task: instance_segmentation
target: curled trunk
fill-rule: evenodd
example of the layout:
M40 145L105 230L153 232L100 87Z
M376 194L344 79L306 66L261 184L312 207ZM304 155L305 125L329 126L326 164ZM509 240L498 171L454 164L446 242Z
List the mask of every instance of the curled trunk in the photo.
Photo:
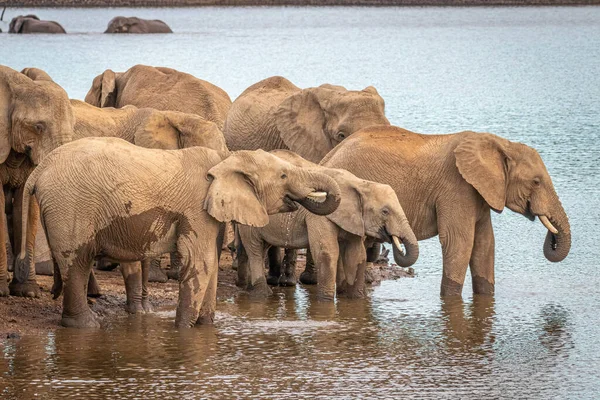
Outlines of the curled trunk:
M550 262L559 262L565 259L570 251L571 243L571 236L570 225L566 214L557 196L555 197L555 207L551 210L551 214L546 216L550 222L559 232L555 234L548 230L543 248L544 255Z
M339 187L335 181L330 177L324 174L305 171L300 172L299 188L291 188L294 195L292 198L312 213L319 215L327 215L335 211L339 205L341 198L341 192ZM325 192L327 194L324 200L319 202L306 196L315 192Z
M394 259L397 265L404 267L410 267L415 263L419 255L419 249L418 242L414 233L410 227L407 220L404 220L402 225L401 234L397 237L405 247L405 252L398 246L399 243L392 237L392 243Z

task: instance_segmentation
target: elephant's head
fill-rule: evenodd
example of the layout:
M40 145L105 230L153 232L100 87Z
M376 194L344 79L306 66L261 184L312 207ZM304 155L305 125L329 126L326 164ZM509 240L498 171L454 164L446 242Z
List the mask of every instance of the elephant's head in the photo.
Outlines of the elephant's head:
M116 73L108 68L101 74L94 78L92 86L85 97L85 102L94 106L103 108L104 107L116 107L118 91L117 83L118 77L123 73Z
M335 211L340 202L340 190L336 182L325 174L296 166L262 150L236 152L209 170L208 178L211 183L204 205L209 214L219 221L234 221L247 225L262 227L269 223L268 215L297 210L297 202L314 214L325 215Z
M350 91L340 86L324 85L319 87L304 89L290 96L281 103L275 114L276 123L282 139L288 148L310 161L319 162L329 151L346 138L362 128L373 125L389 125L384 110L384 101L375 88L370 86L361 91Z
M51 80L47 74L40 70L30 69L24 71L39 74L41 80L35 80L23 74L6 67L0 66L0 162L4 162L8 156L11 149L18 153L24 153L28 155L33 163L37 164L51 151L72 139L75 120L67 94L62 88Z
M29 19L40 20L38 19L40 18L35 15L29 15L21 16L21 15L12 19L9 25L9 33L21 33L22 28L24 23Z
M103 33L127 33L130 29L133 24L137 22L135 18L130 18L121 16L117 16L112 19L109 23L105 32Z
M455 150L456 164L460 173L465 180L474 187L494 211L500 212L506 207L513 211L524 215L533 221L536 215L548 230L544 246L544 255L549 261L556 262L562 261L569 253L571 245L571 233L568 218L556 193L552 181L542 160L536 150L523 144L512 142L490 134L468 132Z

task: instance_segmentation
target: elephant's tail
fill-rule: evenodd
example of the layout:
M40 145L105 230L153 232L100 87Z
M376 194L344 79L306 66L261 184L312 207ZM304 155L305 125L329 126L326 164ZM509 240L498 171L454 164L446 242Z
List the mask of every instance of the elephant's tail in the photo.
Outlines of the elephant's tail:
M15 257L14 274L16 281L20 283L25 283L29 278L30 268L34 260L33 246L30 251L27 251L27 243L34 243L34 232L30 232L27 227L28 227L29 214L32 200L34 202L37 200L30 197L35 194L36 183L42 171L42 168L38 166L32 172L29 176L25 184L23 192L22 206L21 249L18 257Z

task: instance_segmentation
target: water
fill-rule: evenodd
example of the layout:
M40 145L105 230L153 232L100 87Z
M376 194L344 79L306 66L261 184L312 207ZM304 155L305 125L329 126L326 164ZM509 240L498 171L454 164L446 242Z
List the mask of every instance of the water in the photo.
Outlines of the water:
M70 34L66 36L0 36L0 63L19 69L33 65L44 69L75 98L84 98L93 78L107 67L119 72L136 63L167 66L186 71L221 86L233 98L260 79L279 73L303 88L329 82L359 89L374 84L386 101L386 111L391 123L420 132L443 133L467 129L492 132L539 149L571 221L573 244L569 257L561 264L550 264L542 255L545 228L509 211L495 216L497 293L493 300L474 296L466 284L462 301L443 301L438 297L441 274L441 252L437 238L422 242L416 278L385 282L362 301L341 300L332 305L317 302L312 288L281 289L267 302L251 302L243 298L219 304L216 326L180 331L173 329L173 311L112 321L106 329L94 333L59 329L45 336L0 341L0 385L6 398L106 397L113 393L122 398L157 397L166 398L221 397L436 398L597 398L600 387L600 328L598 322L600 299L598 224L600 217L600 117L600 7L558 8L258 8L34 10L40 17L60 21ZM101 34L110 18L118 14L162 18L177 33L163 36L106 36ZM6 18L26 11L9 9Z

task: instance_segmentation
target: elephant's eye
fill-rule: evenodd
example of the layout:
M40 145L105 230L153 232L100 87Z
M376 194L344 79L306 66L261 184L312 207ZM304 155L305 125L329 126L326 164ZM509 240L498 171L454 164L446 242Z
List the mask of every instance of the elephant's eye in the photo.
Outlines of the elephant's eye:
M281 179L286 179L287 177L287 176L284 172L281 176Z
M539 186L541 182L542 181L538 178L534 178L533 180L533 184L536 186Z
M347 136L345 132L341 131L340 130L337 134L338 141L339 139L340 141L346 138L346 136Z
M38 135L43 133L44 132L46 128L45 123L42 122L38 122L34 124L34 128L36 132Z
M389 215L389 209L387 208L383 208L381 211L381 213L385 216Z

